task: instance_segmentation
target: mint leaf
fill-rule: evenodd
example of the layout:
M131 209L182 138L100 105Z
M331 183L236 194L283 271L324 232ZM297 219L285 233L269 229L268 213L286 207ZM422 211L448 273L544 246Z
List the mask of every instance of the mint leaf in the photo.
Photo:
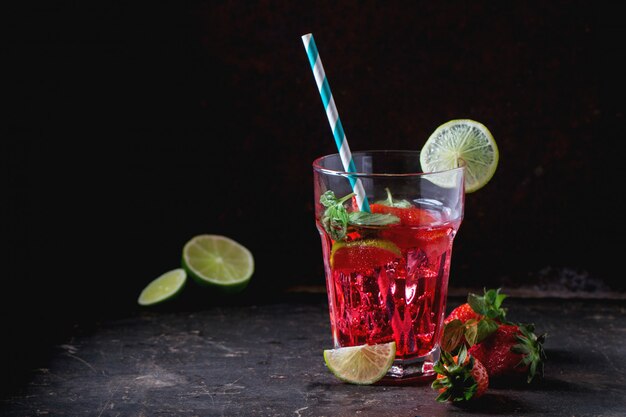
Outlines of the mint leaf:
M408 201L403 199L404 200L394 200L390 191L389 188L385 188L385 189L387 193L387 199L385 200L380 200L375 203L391 207L404 208L409 208L414 206Z
M399 223L400 219L396 216L391 214L362 212L361 211L349 213L343 203L351 198L356 194L351 193L339 199L335 195L333 191L329 190L320 196L320 202L326 209L321 219L323 227L333 240L343 240L347 233L348 224L360 226L384 226Z
M325 207L327 207L322 217L322 224L327 233L330 235L333 240L342 240L346 236L349 219L347 210L344 206L343 203L352 197L354 193L349 194L339 199L337 199L333 191L329 190L320 196L320 203Z
M331 207L342 204L356 194L355 193L351 193L339 199L335 196L334 191L329 190L320 196L320 203L325 207Z
M348 216L346 209L341 205L336 205L328 208L325 212L322 222L326 230L331 236L332 240L340 240L344 238L347 232Z
M329 190L320 196L320 203L325 207L330 207L336 205L338 200L337 199L333 191Z
M348 214L350 224L362 226L383 226L398 223L401 221L397 216L390 214L377 213L373 213L358 211L360 212L352 212Z

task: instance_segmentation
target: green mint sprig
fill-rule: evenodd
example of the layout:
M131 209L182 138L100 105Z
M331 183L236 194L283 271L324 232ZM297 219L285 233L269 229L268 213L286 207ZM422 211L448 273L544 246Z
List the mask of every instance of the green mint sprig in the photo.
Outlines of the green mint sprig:
M391 214L360 212L362 211L348 213L344 203L356 194L351 193L339 199L335 195L333 191L329 190L320 196L320 202L326 209L322 217L322 224L324 228L333 240L342 240L345 238L349 224L361 226L382 226L399 223L401 219Z
M320 202L326 209L322 218L322 224L327 233L330 235L333 240L342 240L346 236L349 219L348 213L343 203L351 198L356 193L351 193L339 199L337 199L333 191L329 190L320 196Z

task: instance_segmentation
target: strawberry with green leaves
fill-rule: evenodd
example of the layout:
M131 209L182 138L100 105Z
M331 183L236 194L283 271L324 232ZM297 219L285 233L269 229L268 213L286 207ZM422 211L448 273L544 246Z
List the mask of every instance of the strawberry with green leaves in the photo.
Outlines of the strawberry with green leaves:
M453 357L450 353L443 351L439 360L434 367L435 372L437 372L437 379L432 383L431 387L440 393L436 400L440 402L465 402L479 398L486 392L489 384L489 377L486 370L479 360L469 355L465 346L462 346L457 356Z
M472 293L468 294L467 302L454 309L444 321L445 325L453 320L458 319L464 323L470 319L478 320L482 318L486 318L500 322L506 321L506 309L501 307L503 300L508 296L504 294L500 294L500 289L492 289L488 290L484 289L484 295L480 296Z
M453 310L444 320L444 324L447 324L454 320L458 320L464 323L469 320L476 320L480 318L479 314L475 312L472 308L468 303L464 303Z
M467 302L454 309L444 321L444 334L442 344L444 350L452 351L462 342L467 345L471 346L482 341L495 331L501 323L506 321L506 311L502 306L502 302L507 296L504 294L500 294L500 289L485 290L484 295L480 296L472 293L468 294Z
M483 296L468 294L468 302L453 310L446 320L441 345L443 351L454 352L461 346L469 348L469 353L482 362L490 377L510 376L524 374L529 382L537 375L543 375L543 364L545 357L543 346L545 335L534 335L534 325L513 323L506 320L506 311L502 306L502 301L507 297L498 290L486 290Z
M522 375L527 376L527 382L531 382L536 375L543 375L543 364L546 357L544 352L543 345L545 334L538 336L534 334L534 325L501 324L495 332L481 342L474 345L469 349L469 353L482 362L491 377Z

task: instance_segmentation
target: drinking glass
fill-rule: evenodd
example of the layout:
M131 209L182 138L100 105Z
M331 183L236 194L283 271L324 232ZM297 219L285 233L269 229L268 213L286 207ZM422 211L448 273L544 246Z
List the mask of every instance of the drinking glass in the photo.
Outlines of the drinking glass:
M339 153L323 156L313 162L316 225L321 236L332 336L335 348L396 341L396 359L381 383L403 383L429 379L434 376L433 366L439 357L439 343L442 335L453 241L462 221L464 206L464 168L431 173L420 172L419 151L386 151L358 151L352 154L356 172L345 172ZM360 182L367 199L360 212L356 197L348 197ZM343 203L332 205L343 197L347 197Z

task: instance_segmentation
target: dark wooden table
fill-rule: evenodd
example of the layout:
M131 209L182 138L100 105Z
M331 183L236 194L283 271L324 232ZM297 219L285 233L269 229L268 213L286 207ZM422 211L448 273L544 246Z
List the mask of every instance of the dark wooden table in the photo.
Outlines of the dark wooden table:
M321 351L331 346L327 305L324 295L311 295L269 305L222 306L194 312L143 312L126 319L104 322L89 328L80 328L64 343L56 346L47 368L33 369L29 385L0 404L0 416L225 416L460 416L516 415L527 416L626 416L626 301L617 300L507 299L511 319L536 323L539 330L550 334L545 347L549 358L544 381L531 386L495 386L480 402L469 408L435 403L435 393L428 385L408 386L354 386L337 381L325 367ZM450 306L460 303L462 299L451 299Z

